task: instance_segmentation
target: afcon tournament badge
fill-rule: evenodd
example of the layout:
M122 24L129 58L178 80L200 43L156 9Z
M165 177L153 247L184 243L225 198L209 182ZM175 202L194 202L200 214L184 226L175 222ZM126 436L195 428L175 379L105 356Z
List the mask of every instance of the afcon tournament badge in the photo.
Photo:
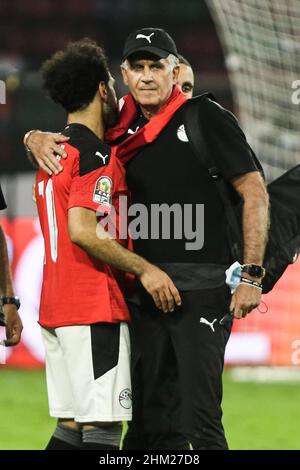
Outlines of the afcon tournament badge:
M132 406L132 394L130 389L128 387L120 392L119 398L119 402L122 407L126 409L130 409Z
M107 206L111 206L112 204L112 181L109 177L105 176L101 176L96 182L94 191L93 196L93 201L99 204L102 204Z

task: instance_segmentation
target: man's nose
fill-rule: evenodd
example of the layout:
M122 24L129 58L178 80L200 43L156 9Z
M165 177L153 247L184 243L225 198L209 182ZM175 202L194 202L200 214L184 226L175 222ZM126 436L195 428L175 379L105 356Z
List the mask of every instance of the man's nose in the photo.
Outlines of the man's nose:
M142 77L142 80L145 82L149 82L153 80L153 75L151 69L144 69Z

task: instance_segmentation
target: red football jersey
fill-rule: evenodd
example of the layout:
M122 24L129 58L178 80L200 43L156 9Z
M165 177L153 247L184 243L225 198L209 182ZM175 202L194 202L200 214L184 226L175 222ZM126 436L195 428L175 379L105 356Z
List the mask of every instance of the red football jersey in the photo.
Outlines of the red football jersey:
M119 196L128 194L125 176L125 170L110 147L102 142L91 130L81 124L71 124L62 132L71 138L64 146L69 157L59 160L64 170L57 175L50 176L40 169L37 175L35 191L39 216L45 244L45 259L40 307L40 324L45 327L90 324L98 322L117 322L129 320L129 313L120 286L122 276L120 272L92 257L71 241L68 231L68 209L75 207L83 207L105 214L115 210L118 226L119 208ZM127 240L121 242L126 246Z

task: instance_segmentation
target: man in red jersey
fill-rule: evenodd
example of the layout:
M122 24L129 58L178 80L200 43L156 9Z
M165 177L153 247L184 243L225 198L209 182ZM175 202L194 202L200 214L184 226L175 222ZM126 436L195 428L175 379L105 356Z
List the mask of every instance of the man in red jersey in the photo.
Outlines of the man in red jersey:
M111 148L102 141L105 128L114 124L117 117L116 99L113 83L102 48L92 41L86 39L68 45L65 51L60 51L44 63L42 69L44 86L54 101L62 105L68 114L66 127L63 132L69 140L63 144L70 158L61 162L64 170L59 174L51 176L41 169L37 174L35 192L40 220L45 243L45 260L40 310L40 321L46 352L46 368L50 415L58 418L58 424L46 450L107 449L118 449L121 435L121 420L131 420L131 390L129 364L130 347L127 325L129 313L120 288L121 279L115 268L135 274L158 307L166 311L174 309L174 302L180 303L179 294L169 277L161 270L125 248L126 240L113 239L100 223L107 214L114 211L118 227L119 207L119 197L128 195L124 170Z

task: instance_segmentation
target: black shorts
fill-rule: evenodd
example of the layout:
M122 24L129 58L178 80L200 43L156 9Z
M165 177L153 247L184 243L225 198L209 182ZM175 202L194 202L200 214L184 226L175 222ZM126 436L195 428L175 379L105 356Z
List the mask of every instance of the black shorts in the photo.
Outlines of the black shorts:
M124 449L144 448L155 449L186 449L190 442L194 449L226 449L227 445L221 420L222 416L221 404L222 398L222 376L225 348L230 335L232 324L231 320L222 326L218 321L228 313L231 297L228 287L224 286L219 288L181 292L182 306L171 313L163 313L156 308L151 297L144 292L139 295L139 305L129 303L132 316L131 333L132 346L133 420L129 427L129 431L124 441Z

